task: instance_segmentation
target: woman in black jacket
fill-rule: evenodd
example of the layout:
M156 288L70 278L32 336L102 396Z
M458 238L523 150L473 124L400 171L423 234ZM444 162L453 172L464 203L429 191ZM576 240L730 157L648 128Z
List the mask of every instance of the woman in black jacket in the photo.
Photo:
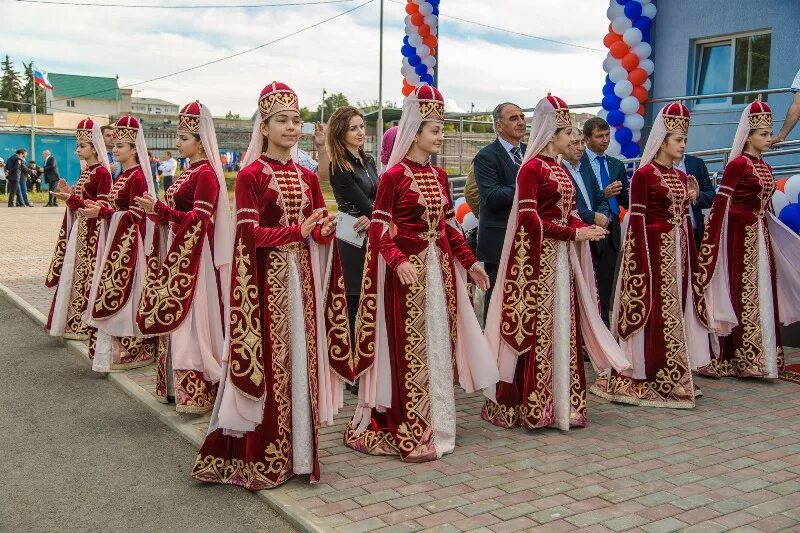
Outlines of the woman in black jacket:
M365 124L362 113L356 108L349 106L336 110L328 120L327 149L331 161L330 183L340 212L346 213L356 218L353 228L358 232L365 235L369 225L377 189L378 175L374 159L364 152ZM345 284L351 331L355 334L355 322L359 301L366 248L353 245L340 239L338 242Z

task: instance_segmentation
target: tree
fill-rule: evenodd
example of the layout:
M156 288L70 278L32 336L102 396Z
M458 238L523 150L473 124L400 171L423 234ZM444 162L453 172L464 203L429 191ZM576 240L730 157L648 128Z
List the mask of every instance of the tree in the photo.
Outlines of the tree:
M334 93L324 99L324 116L326 120L331 116L336 109L350 105L347 97L341 93ZM319 114L323 107L322 103L317 109L317 121L319 118Z
M241 118L239 113L233 113L233 112L229 110L226 115L225 118L228 119L237 119L237 120Z
M22 93L22 99L26 102L31 102L33 97L34 83L33 63L32 61L26 65L23 61L23 66L25 74L25 84ZM36 109L37 113L45 113L46 109L46 89L42 87L36 87ZM26 110L30 110L30 106L21 105L20 107Z
M0 78L0 100L4 100L4 102L0 102L0 106L5 107L11 111L19 111L29 106L22 106L18 104L8 102L20 102L23 96L21 83L19 75L15 70L13 64L7 54L0 67L2 70L2 78Z
M316 123L319 119L319 111L312 111L306 107L302 107L300 110L300 114L301 118L304 122L311 123Z

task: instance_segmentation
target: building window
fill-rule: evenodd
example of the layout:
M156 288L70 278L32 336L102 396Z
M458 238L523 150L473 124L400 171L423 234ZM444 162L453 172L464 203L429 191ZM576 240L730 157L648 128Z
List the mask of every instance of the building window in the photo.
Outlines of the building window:
M67 100L66 103L67 107L71 107L74 108L75 106L75 100Z
M762 32L736 35L719 39L697 41L696 46L696 63L694 79L694 94L710 94L768 88L771 39L770 32ZM714 98L694 101L695 107L715 107L744 104L755 99L755 95Z

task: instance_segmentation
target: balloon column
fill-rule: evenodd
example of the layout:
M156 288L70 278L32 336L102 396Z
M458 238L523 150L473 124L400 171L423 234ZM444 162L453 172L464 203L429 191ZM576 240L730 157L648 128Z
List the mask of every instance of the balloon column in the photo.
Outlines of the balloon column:
M772 198L772 204L774 212L783 223L797 233L800 233L800 173L789 177L776 180L776 188Z
M467 232L475 229L478 225L478 220L466 202L466 198L462 196L455 201L454 208L457 222L461 225L463 231Z
M607 16L611 21L608 34L604 37L603 43L610 50L603 64L603 69L607 74L603 89L602 110L597 114L612 126L612 137L608 151L609 155L631 158L638 156L640 152L639 143L644 122L644 103L647 99L652 83L650 77L654 70L654 62L649 58L652 52L650 31L653 19L656 13L656 6L649 0L610 0Z
M402 90L404 96L408 96L419 83L427 83L434 86L434 67L436 63L436 49L438 45L437 35L438 31L439 0L407 0L405 23L405 35L401 52L403 57L402 64L403 85Z

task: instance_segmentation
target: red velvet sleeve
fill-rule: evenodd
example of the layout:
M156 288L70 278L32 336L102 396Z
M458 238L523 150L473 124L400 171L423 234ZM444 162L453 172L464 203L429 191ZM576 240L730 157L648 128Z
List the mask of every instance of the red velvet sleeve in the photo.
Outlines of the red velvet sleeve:
M373 226L371 226L369 238L379 238L378 245L378 250L390 268L395 269L404 262L408 261L407 257L398 247L390 235L390 231L384 231L381 225L384 217L391 223L395 198L395 193L397 185L397 181L402 178L402 173L386 172L379 181L376 193L376 198L373 211L373 215L379 210L382 216L378 219L374 219ZM380 232L373 232L373 227Z
M214 212L215 207L219 192L219 183L217 177L213 171L209 170L203 170L198 173L197 179L194 190L194 194L193 211L199 218L205 221L210 220ZM186 219L189 213L185 212L169 207L166 203L160 200L155 203L155 212L163 220L180 224Z
M73 193L67 200L66 204L69 209L74 211L75 210L80 209L85 207L85 203L84 200Z
M103 205L109 205L108 198L113 182L110 171L106 168L101 166L96 169L92 177L92 181L94 181L96 185L97 202Z
M544 177L544 173L549 171L542 164L526 165L521 168L517 186L524 185L526 197L538 201L539 190L538 185ZM542 229L542 233L545 238L549 238L566 241L575 239L576 230L568 226L560 226L540 217ZM520 199L524 198L521 193Z
M446 171L442 169L437 168L439 181L447 201L447 205L445 211L445 234L452 252L464 268L468 270L477 260L471 249L467 243L462 231L455 218L455 213L452 206L452 200Z
M237 207L237 220L245 219L258 221L259 217L258 211L259 207L259 201L257 187L257 176L246 169L240 172L236 180L235 191ZM253 229L255 246L259 248L269 248L304 241L298 224L284 227L267 227L256 223Z

